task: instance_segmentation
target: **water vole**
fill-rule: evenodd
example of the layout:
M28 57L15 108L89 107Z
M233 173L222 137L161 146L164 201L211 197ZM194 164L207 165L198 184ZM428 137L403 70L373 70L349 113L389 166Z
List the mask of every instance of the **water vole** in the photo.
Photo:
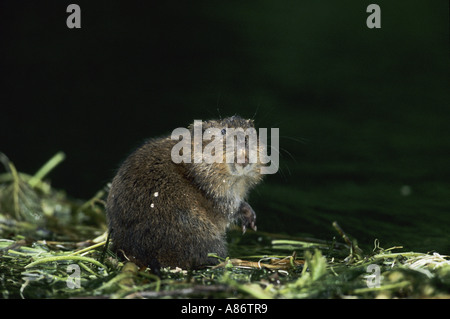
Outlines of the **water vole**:
M245 152L244 161L236 161L237 153L232 162L225 160L227 152L223 138L223 163L201 161L197 164L192 153L192 161L176 163L171 155L173 148L179 141L168 136L149 140L131 154L122 164L112 182L106 205L108 226L114 249L146 266L154 268L167 267L195 268L200 266L217 263L217 259L208 257L208 253L214 253L225 258L227 254L225 234L230 224L240 222L244 231L248 227L256 230L256 215L246 200L249 190L263 179L260 170L261 164L257 161L249 161L249 149ZM227 136L227 129L234 128L246 129L255 127L253 121L234 116L225 119L204 121L200 124L202 133L212 128L220 130L220 134ZM195 127L191 125L188 130L193 134ZM207 145L202 141L203 149Z

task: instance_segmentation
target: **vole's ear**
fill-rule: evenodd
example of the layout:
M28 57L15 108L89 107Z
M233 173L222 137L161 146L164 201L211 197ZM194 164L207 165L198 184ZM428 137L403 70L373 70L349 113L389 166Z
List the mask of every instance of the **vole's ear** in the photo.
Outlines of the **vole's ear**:
M218 121L210 120L208 121L203 121L201 122L202 126L202 131L205 131L207 128L214 127L219 124L216 122ZM189 131L190 130L193 130L196 123L193 123L188 126ZM201 121L200 120L196 120L197 123Z
M194 120L194 123L189 124L189 126L187 127L189 130L193 130L196 125L199 125L199 122L201 121L202 129L203 131L204 129L205 122L204 121L198 120Z

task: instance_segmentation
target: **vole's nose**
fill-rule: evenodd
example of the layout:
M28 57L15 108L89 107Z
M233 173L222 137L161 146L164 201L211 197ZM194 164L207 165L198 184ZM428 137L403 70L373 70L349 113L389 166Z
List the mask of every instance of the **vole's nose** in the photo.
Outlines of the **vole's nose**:
M237 150L236 163L238 165L245 167L249 164L249 159L247 150L244 148Z

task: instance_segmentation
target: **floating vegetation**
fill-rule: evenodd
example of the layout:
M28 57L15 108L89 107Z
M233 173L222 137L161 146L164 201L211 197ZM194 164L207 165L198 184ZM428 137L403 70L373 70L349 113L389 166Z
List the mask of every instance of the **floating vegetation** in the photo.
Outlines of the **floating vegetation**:
M217 266L194 270L163 268L159 277L146 268L140 268L130 261L120 260L109 250L104 217L104 197L108 190L101 190L89 200L84 202L67 198L64 192L53 189L44 178L65 156L59 152L33 176L19 172L4 154L0 159L7 172L0 175L0 295L4 298L243 298L280 299L303 298L450 298L450 257L436 253L401 252L402 247L381 248L379 240L375 240L373 251L362 251L355 240L336 223L332 223L337 237L330 241L308 238L287 238L277 234L249 231L245 236L245 243L239 243L240 234L238 229L231 231L230 250L233 257L222 259L217 257Z
M88 238L102 234L106 229L105 223L104 208L100 199L106 194L106 190L101 190L91 199L85 202L67 197L64 191L53 189L50 182L44 179L53 169L65 159L65 153L58 152L33 175L29 175L18 171L6 155L0 152L0 162L5 167L6 173L0 174L0 238L8 238L14 235L22 235L37 239L68 240L78 240L83 237Z

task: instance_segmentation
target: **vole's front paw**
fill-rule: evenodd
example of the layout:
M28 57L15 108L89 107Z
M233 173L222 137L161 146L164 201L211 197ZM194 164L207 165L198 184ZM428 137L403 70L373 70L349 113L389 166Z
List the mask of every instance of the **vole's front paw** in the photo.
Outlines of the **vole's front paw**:
M255 231L257 230L256 223L256 214L252 208L248 203L244 202L242 202L239 209L243 233L245 233L247 228L248 227L249 227Z

